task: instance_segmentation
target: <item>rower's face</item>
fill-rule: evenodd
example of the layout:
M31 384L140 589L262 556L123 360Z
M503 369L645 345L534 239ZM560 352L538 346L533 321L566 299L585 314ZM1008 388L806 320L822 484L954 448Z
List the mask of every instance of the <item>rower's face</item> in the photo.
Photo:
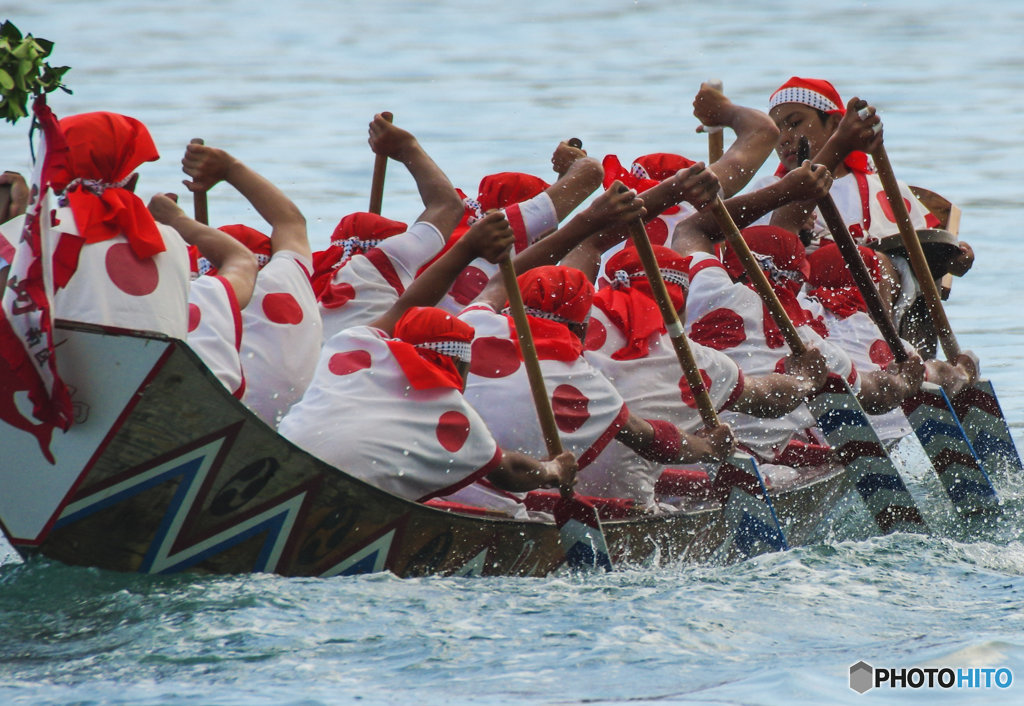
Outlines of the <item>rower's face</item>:
M839 115L831 115L823 124L819 112L809 106L798 103L784 103L771 108L769 115L781 132L776 147L776 151L783 166L788 170L792 170L800 166L797 156L800 137L807 137L810 147L811 158L824 146L838 124Z

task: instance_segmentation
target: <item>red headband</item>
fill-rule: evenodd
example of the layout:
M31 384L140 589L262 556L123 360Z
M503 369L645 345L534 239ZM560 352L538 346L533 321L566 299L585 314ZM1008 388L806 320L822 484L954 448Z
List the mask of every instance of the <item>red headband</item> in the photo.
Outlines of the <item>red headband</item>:
M612 354L612 359L627 360L644 357L648 354L650 334L665 331L664 321L655 302L653 293L636 249L630 244L611 258L606 265L605 273L614 285L604 288L595 295L594 303L622 333L626 339L626 345ZM653 249L664 281L673 305L678 312L685 305L685 289L688 285L689 257L683 257L672 249L654 245Z
M100 242L124 234L138 258L148 258L166 249L154 219L140 198L124 187L126 180L144 162L157 160L160 156L146 127L136 119L110 112L94 112L67 117L59 121L59 128L68 147L64 164L58 167L53 178L55 188L64 189L80 235L88 243Z
M832 84L826 80L809 78L802 78L793 76L772 94L769 100L769 109L784 103L798 103L810 106L815 109L828 114L837 113L841 115L846 114L845 106L838 92Z
M469 363L469 352L475 332L471 326L441 309L430 307L413 307L405 312L396 323L394 329L394 338L386 342L412 386L418 390L442 387L462 389L463 382L453 359L457 357Z

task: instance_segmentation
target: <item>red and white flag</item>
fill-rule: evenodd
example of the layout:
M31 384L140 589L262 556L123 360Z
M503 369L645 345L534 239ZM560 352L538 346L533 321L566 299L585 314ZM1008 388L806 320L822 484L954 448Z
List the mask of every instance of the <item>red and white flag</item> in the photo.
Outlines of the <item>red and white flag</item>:
M51 314L53 297L51 265L44 256L44 233L50 230L52 187L63 188L67 148L55 116L41 95L34 101L33 110L42 130L32 182L31 195L20 241L13 244L15 249L2 301L3 316L0 320L0 368L6 368L0 376L0 420L35 435L45 456L53 463L49 446L53 428L68 430L73 418L70 395L58 372ZM27 391L35 421L27 418L17 407L16 395Z

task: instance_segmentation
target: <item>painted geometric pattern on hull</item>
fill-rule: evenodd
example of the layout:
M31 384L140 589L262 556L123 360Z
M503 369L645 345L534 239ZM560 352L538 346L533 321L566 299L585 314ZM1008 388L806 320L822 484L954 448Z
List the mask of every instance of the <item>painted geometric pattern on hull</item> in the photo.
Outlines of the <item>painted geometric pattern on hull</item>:
M996 492L987 474L975 454L942 388L926 382L920 392L904 402L903 408L920 442L924 448L944 489L956 510L965 515L999 512L999 502Z
M214 482L235 445L242 423L238 422L80 492L62 511L53 530L76 532L75 524L104 511L136 501L146 492L168 484L177 484L163 508L147 508L156 519L148 523L148 538L138 537L145 544L135 570L144 573L171 573L195 568L212 558L232 551L231 571L278 572L287 568L288 556L294 556L297 545L316 548L307 527L310 504L322 486L316 475L249 508L244 508L247 493L256 488L279 467L273 456L251 463L232 476L210 503L206 503ZM402 515L348 548L317 574L331 576L384 571L391 551L401 543L406 515ZM458 575L480 575L486 563L486 547L467 556L466 561L450 571ZM231 517L214 527L199 528L204 505L207 509L204 519L208 525L211 511Z
M809 401L808 405L828 443L835 450L838 462L846 467L858 492L882 532L905 531L927 532L928 528L915 502L847 383L836 375L830 375L825 387L819 394Z
M991 382L987 380L979 380L975 385L960 392L952 399L953 407L963 427L970 444L984 466L990 471L1002 471L1010 473L1018 473L1024 471L1021 460L1013 440L1007 423L993 389Z

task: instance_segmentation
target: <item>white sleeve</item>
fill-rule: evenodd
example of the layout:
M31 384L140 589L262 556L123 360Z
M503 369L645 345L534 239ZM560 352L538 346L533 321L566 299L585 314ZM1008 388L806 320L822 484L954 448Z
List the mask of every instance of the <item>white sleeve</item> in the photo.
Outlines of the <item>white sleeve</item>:
M385 253L393 265L404 286L408 286L415 277L417 271L442 250L446 240L437 228L429 222L417 221L405 233L385 239L376 247Z
M542 193L518 205L524 224L528 242L531 244L558 228L558 219L555 207L548 193Z

